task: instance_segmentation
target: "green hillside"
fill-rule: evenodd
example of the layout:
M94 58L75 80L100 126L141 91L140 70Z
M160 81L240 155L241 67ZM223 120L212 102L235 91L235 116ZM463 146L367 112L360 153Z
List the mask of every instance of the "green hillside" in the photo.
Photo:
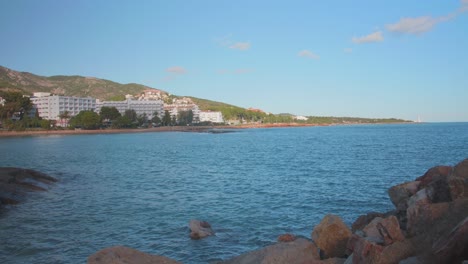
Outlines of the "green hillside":
M19 72L0 66L0 90L7 91L17 91L30 95L34 92L49 92L55 94L70 96L78 96L83 97L90 96L101 100L118 99L122 99L124 95L129 94L135 95L141 93L146 89L150 89L150 87L138 84L121 84L107 80L90 77L74 76L54 76L48 77L40 76L25 72Z

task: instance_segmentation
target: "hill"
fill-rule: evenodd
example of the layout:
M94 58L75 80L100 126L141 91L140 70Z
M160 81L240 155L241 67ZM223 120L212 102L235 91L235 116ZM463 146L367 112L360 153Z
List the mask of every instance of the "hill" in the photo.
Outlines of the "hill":
M70 96L78 96L83 97L90 96L101 100L120 99L124 98L124 95L129 94L135 95L142 93L144 90L152 88L143 85L131 83L132 84L121 84L111 81L92 77L74 76L55 76L47 77L35 75L27 72L19 72L0 66L0 90L7 91L17 91L30 95L34 92L49 92L55 94Z

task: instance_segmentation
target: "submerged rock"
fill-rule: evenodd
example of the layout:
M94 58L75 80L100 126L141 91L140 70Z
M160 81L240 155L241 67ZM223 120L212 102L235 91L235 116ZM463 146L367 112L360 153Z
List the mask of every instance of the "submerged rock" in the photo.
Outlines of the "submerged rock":
M200 239L205 237L214 235L215 233L208 222L204 221L196 220L190 220L189 225L190 231L190 238L193 239Z
M346 247L348 240L352 235L351 231L344 223L339 216L330 214L325 216L322 220L313 230L312 235L312 239L324 254L325 258L340 257L345 256Z
M41 191L47 191L50 184L57 182L57 179L40 172L34 170L18 168L8 167L0 167L0 207L3 205L13 204L17 204L24 201L28 192Z
M163 256L153 255L136 250L128 247L120 246L113 246L115 247L106 248L99 251L88 257L87 263L90 264L154 264L180 264L180 262L168 258Z
M250 252L241 255L226 261L218 262L221 264L282 264L286 263L291 264L317 263L321 263L318 251L318 249L315 244L303 238L297 238L296 240L289 242L276 243L276 244Z

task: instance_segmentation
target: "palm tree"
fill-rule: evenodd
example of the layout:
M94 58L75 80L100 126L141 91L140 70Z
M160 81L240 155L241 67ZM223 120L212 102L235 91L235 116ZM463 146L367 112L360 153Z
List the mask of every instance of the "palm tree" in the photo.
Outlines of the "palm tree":
M65 111L60 114L59 113L60 122L63 126L64 122L63 120L65 120L65 124L64 127L68 127L68 121L70 118L71 117L68 111Z

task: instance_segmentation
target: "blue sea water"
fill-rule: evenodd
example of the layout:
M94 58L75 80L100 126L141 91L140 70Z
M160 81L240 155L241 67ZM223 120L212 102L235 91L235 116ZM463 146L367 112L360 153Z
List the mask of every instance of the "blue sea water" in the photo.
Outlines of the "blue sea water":
M312 230L325 214L332 213L341 216L349 226L358 215L373 211L385 212L393 209L386 192L390 186L419 177L430 167L441 164L452 165L468 157L468 123L439 123L441 124L374 125L263 129L250 129L221 134L172 132L162 133L55 136L0 138L0 166L26 167L42 171L61 180L46 192L32 194L25 203L9 208L0 215L0 263L85 263L88 256L103 248L115 245L124 245L150 253L163 255L187 263L204 263L229 258L275 242L279 234L288 233L309 237ZM216 236L196 241L189 239L188 222L191 218L209 221L216 232Z

